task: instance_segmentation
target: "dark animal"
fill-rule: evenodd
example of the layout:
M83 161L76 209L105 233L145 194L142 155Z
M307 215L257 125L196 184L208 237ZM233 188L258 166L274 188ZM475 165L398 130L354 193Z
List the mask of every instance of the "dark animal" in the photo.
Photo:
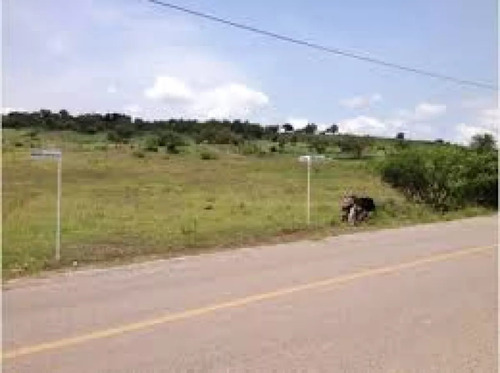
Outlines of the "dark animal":
M376 207L373 199L369 197L358 197L354 195L346 195L343 199L341 205L342 216L341 217L342 221L347 221L352 224L363 221L367 220L372 212L375 211Z

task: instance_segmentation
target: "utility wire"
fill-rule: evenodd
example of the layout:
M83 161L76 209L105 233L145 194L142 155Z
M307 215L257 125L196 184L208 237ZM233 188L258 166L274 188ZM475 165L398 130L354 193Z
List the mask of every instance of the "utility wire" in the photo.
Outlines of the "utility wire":
M277 39L288 42L312 48L318 50L355 59L391 68L435 78L473 87L497 91L498 87L494 85L486 83L458 78L442 74L420 69L402 65L370 57L361 55L335 48L328 47L306 41L267 31L211 15L166 2L157 0L145 0L154 4L186 13L213 21L249 31Z

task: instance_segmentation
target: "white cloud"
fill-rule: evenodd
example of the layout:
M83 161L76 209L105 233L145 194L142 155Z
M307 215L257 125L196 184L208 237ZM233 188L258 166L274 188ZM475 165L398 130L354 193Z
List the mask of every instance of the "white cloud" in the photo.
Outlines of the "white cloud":
M246 117L255 110L268 104L270 99L264 93L251 89L244 85L240 84L231 83L200 93L193 105L194 111L202 117L213 118L225 118Z
M145 90L145 95L147 98L166 101L174 101L176 102L189 101L193 99L194 95L190 88L181 80L175 77L167 76L160 76L157 77L153 86Z
M118 91L116 86L114 85L109 85L106 90L108 94L114 94L118 92L116 91Z
M67 48L67 44L63 39L62 37L58 36L54 37L53 37L48 40L46 45L49 52L55 55L60 55L64 54Z
M415 106L413 110L398 110L393 116L382 118L367 116L360 116L349 118L339 121L339 131L342 133L348 133L360 135L367 135L387 137L394 137L399 132L404 132L408 138L417 139L427 139L433 136L435 131L435 126L431 126L426 122L440 115L446 111L446 106L444 105L426 103L424 102Z
M2 115L8 115L9 113L16 112L24 112L27 110L20 108L2 107L1 112Z
M168 76L161 76L156 78L154 85L145 91L145 96L150 99L162 101L169 104L176 104L171 109L176 111L175 115L186 115L201 119L225 119L246 118L260 108L266 106L269 102L268 96L261 92L250 88L245 85L237 83L231 83L219 85L208 89L193 88L179 78Z
M135 104L131 104L126 106L122 109L128 114L135 115L141 112L142 110L142 109L139 105Z
M482 110L479 114L479 122L481 126L496 130L498 130L498 127L500 123L500 110L499 108L496 108L492 109L486 109Z
M438 104L433 104L424 102L419 104L415 107L414 114L414 120L421 120L428 119L439 116L446 112L446 105Z
M394 120L399 121L403 123L412 123L410 124L420 123L434 119L444 114L447 109L446 105L442 104L435 104L423 102L416 105L413 110L409 110L403 109L397 110L395 116Z
M356 96L348 99L344 99L340 101L340 104L345 107L352 109L356 109L367 108L382 100L382 96L379 94L373 94L369 96Z
M209 36L197 23L179 15L159 14L139 3L127 2L118 7L108 3L90 0L73 3L58 1L43 4L35 1L13 2L8 12L9 25L12 29L12 39L8 47L9 57L5 64L5 87L4 106L23 107L31 111L42 107L57 111L64 107L72 112L101 112L116 111L132 102L141 106L143 118L154 119L164 118L171 114L165 112L165 107L144 97L144 87L153 87L154 79L167 71L173 76L197 84L206 90L230 82L237 82L252 86L241 66L219 49L211 48L208 42ZM172 95L170 91L164 92L160 82L158 87L149 94ZM27 74L36 65L43 74ZM151 35L162 35L162 38L151 38ZM64 21L72 18L72 22Z
M478 96L474 97L469 97L462 100L461 105L463 108L468 109L479 109L491 106L492 105L496 102L496 98L495 100L493 96L486 97L488 96Z
M456 126L456 140L460 143L464 144L468 144L473 136L477 134L481 134L488 133L493 135L498 139L498 130L500 122L500 109L495 108L493 109L484 109L479 112L478 118L475 124L471 124L461 123Z
M483 134L488 133L494 135L496 138L498 134L497 131L492 131L491 129L479 126L464 124L466 123L461 123L456 126L456 138L457 142L464 144L468 144L473 136L477 134Z
M339 128L340 132L345 133L360 135L387 136L390 135L394 125L387 121L382 120L374 117L364 116L357 116L357 117L346 119L339 122Z

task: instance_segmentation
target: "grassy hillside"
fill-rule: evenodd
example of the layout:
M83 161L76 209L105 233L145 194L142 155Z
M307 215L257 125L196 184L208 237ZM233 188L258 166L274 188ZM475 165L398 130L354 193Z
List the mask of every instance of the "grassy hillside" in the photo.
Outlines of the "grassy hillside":
M141 153L132 145L107 145L102 136L70 133L43 132L36 137L36 146L55 146L63 149L62 254L62 266L77 260L81 263L153 254L166 256L219 247L229 247L301 237L343 233L350 230L392 226L437 220L444 217L424 207L407 202L394 190L383 184L368 160L334 159L315 165L312 174L312 224L308 228L305 223L306 166L298 162L296 155L307 151L302 144L288 145L288 154L268 153L257 155L242 155L230 146L189 145L181 148L181 154L166 154L162 151ZM30 159L30 133L18 130L3 130L3 263L4 277L22 275L57 266L52 262L55 231L56 164L49 161L34 161ZM339 222L339 200L346 189L372 196L380 207L374 219L364 228L349 228ZM487 210L470 209L444 218L483 213ZM211 155L202 158L202 152Z

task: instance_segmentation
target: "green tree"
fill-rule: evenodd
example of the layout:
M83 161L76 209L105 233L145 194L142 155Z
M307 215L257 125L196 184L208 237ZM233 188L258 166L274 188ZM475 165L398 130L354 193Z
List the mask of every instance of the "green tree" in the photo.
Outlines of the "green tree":
M158 142L159 146L165 146L165 152L172 154L178 154L179 152L178 147L186 145L186 142L183 136L176 132L169 130L165 130L159 134L159 140Z
M339 129L339 126L337 124L333 124L325 131L328 133L329 133L333 134L338 133Z
M307 134L315 134L317 130L317 125L313 123L310 123L305 126L304 131Z
M473 149L480 152L488 151L492 151L496 149L496 143L495 139L492 134L486 133L482 134L477 134L472 137L470 145L471 149Z
M64 109L63 109L59 111L59 114L62 120L66 120L70 118L70 115L68 111Z
M277 134L279 130L279 126L277 125L271 125L266 127L266 132L270 134Z

